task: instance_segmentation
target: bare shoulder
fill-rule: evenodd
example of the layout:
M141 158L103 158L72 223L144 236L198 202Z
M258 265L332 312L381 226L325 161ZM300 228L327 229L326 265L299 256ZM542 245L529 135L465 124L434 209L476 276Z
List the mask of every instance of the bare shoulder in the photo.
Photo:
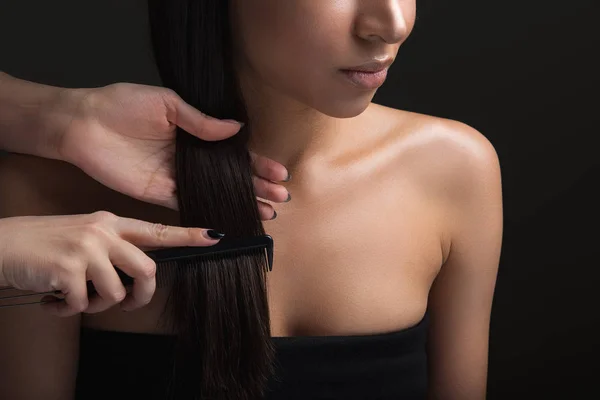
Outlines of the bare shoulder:
M393 123L397 133L410 140L415 144L426 145L421 148L432 152L437 156L445 156L442 161L451 161L455 163L463 163L477 162L486 164L490 163L494 164L498 162L496 150L490 141L478 130L462 122L416 113L377 106L380 113ZM477 165L464 165L468 167L477 167Z
M493 145L481 132L462 122L378 106L373 112L388 121L388 126L393 127L389 132L398 144L396 153L400 172L409 178L431 205L435 203L444 219L441 239L445 262L450 255L451 244L459 241L461 237L473 235L475 230L468 232L466 227L477 226L495 234L491 241L498 242L502 231L502 189L500 164L497 152Z
M500 188L501 180L499 159L493 144L478 130L462 122L378 106L373 112L380 113L394 129L390 134L397 136L400 144L398 156L411 168L410 173L427 188L431 191L430 195L438 197L446 202L462 204L475 191L487 191Z

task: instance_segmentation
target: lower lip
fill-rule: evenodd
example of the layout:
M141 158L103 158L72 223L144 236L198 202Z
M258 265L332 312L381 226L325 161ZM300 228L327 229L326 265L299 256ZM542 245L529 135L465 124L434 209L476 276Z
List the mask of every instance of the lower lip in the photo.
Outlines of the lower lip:
M359 87L364 89L371 90L376 89L383 85L386 79L388 70L387 68L380 71L372 72L361 71L351 70L342 70L342 72L350 82Z

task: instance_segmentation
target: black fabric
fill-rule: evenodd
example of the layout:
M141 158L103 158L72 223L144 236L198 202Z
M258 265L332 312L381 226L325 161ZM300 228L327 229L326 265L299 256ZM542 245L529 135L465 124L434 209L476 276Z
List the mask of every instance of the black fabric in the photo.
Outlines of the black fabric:
M273 338L276 349L276 374L270 381L266 400L314 399L319 400L376 400L420 400L425 398L427 382L427 357L426 352L427 316L419 324L406 330L390 333L360 336L282 337ZM111 399L122 399L165 400L170 379L174 339L170 336L100 331L83 329L80 346L81 350L76 400Z

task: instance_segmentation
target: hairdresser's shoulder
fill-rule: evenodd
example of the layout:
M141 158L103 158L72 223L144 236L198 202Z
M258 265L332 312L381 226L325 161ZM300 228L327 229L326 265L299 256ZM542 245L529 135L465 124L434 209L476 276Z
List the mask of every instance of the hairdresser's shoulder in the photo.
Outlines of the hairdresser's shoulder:
M463 196L471 192L474 186L481 187L482 183L500 186L500 165L497 151L491 142L483 133L463 122L416 113L389 109L384 110L392 120L397 135L402 138L405 153L401 156L410 158L410 164L416 166L413 170L420 180L430 187L442 193L447 199L449 195L455 200L461 201Z

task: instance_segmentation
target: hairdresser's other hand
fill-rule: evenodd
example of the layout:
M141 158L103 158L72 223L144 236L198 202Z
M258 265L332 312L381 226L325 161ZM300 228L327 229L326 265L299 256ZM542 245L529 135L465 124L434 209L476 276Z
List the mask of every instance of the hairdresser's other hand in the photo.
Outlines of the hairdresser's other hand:
M8 286L40 293L58 290L65 294L65 301L50 302L43 305L49 312L59 316L70 316L81 312L92 313L100 312L120 303L124 310L131 310L144 306L152 299L156 285L155 278L156 264L140 248L213 245L219 241L210 237L220 235L204 229L166 226L117 216L107 212L97 212L92 214L67 216L16 217L0 219L0 286ZM131 292L127 294L113 264L135 280ZM93 282L97 293L88 297L86 284L89 279Z
M239 131L241 125L234 121L222 121L205 115L182 100L177 94L166 88L124 83L120 83L93 89L66 89L69 93L62 98L70 103L68 107L72 117L57 142L59 158L76 165L86 173L101 183L115 190L144 201L177 209L174 176L174 160L176 125L204 140L221 140L232 136ZM274 183L287 180L288 172L284 166L272 160L253 155L257 196L275 202L288 201L288 193L284 186ZM266 202L258 202L264 220L274 217L274 209Z

